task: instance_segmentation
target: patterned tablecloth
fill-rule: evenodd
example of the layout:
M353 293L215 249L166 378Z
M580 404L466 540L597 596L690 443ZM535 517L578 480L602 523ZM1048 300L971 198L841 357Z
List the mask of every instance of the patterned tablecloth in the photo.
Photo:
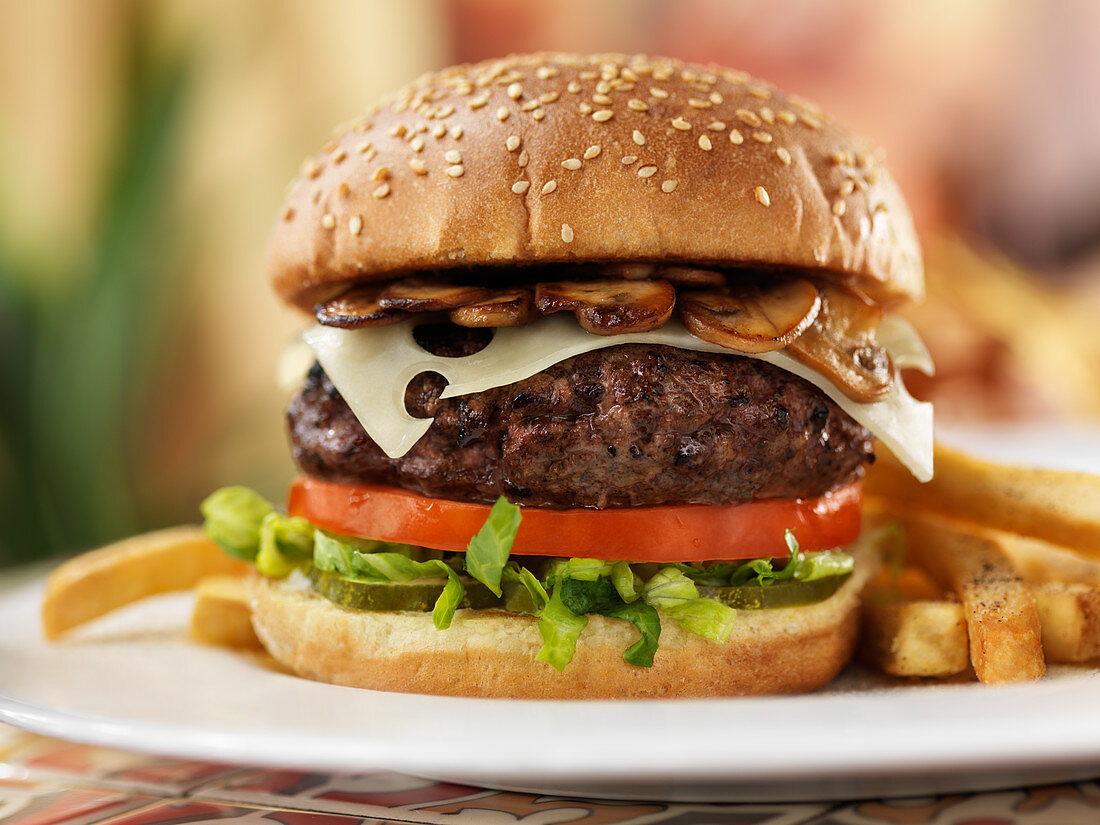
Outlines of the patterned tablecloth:
M157 757L48 739L0 725L0 823L11 825L161 825L232 820L238 823L298 825L369 825L388 823L429 823L433 825L558 825L873 825L1097 825L1100 821L1100 782L1040 787L1027 790L902 800L809 804L709 804L610 802L493 791L384 772L340 775L251 768Z

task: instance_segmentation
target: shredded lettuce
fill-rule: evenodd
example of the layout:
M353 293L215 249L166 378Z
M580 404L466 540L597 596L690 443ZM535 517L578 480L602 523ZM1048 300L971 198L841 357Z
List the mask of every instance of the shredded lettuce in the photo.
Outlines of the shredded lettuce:
M258 570L265 575L275 577L283 577L289 575L291 571L312 559L314 546L314 528L306 519L295 517L289 517L273 510L265 516L261 522L259 530L259 549L255 561Z
M627 663L641 667L651 667L658 647L661 630L661 621L656 609L640 600L630 604L624 604L602 611L601 615L630 622L638 629L641 635L640 639L624 651L623 658Z
M586 615L578 615L563 604L559 589L555 588L549 600L541 612L538 623L539 630L544 642L542 647L536 656L536 660L546 662L561 672L574 657L577 642L582 631L587 625L588 620Z
M244 487L226 487L215 491L201 503L200 510L204 518L204 530L228 555L248 561L254 561L260 549L260 530L264 518L275 511L274 506L256 492Z
M465 558L465 570L475 579L483 583L498 597L502 594L500 584L503 571L509 557L514 540L519 528L521 515L519 507L508 502L504 497L500 497L493 506L484 524L469 542Z

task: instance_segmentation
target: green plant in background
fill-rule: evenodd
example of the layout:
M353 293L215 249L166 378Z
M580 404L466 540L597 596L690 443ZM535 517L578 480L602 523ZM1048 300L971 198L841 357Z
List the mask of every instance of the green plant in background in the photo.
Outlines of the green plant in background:
M129 20L126 86L112 172L98 205L95 250L88 260L59 286L16 264L0 249L0 564L11 564L106 542L147 527L137 493L150 457L139 455L152 389L152 367L176 328L170 305L178 298L185 242L171 206L178 136L189 90L190 58L152 54L147 23L138 9Z

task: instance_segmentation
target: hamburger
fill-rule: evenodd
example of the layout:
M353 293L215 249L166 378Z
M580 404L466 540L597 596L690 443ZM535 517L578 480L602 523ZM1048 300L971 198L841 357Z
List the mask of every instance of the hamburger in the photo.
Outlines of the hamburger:
M861 534L861 479L878 445L895 453L921 480L931 477L931 411L906 393L899 370L932 367L912 328L890 312L923 293L921 257L910 215L878 152L809 104L738 72L642 56L535 54L455 67L424 76L337 132L293 182L270 243L270 275L278 296L315 320L304 336L313 363L286 411L291 447L302 475L291 487L286 514L241 487L219 490L203 504L208 533L230 552L256 562L251 595L255 632L276 660L302 676L362 688L450 695L543 698L747 695L813 690L832 679L853 653L861 588L875 571L874 542Z

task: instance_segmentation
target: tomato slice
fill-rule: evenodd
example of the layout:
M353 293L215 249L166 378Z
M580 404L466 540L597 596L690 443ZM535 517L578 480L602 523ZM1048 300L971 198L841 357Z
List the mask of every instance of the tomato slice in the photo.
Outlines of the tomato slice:
M512 550L513 554L595 558L644 562L694 561L788 556L783 532L792 529L803 551L843 546L859 535L862 505L862 488L858 482L815 499L768 499L733 505L692 505L603 510L522 508L521 524ZM347 485L300 478L291 486L288 508L291 515L304 517L317 526L341 534L461 552L489 515L488 505L433 498L392 486L371 484Z

